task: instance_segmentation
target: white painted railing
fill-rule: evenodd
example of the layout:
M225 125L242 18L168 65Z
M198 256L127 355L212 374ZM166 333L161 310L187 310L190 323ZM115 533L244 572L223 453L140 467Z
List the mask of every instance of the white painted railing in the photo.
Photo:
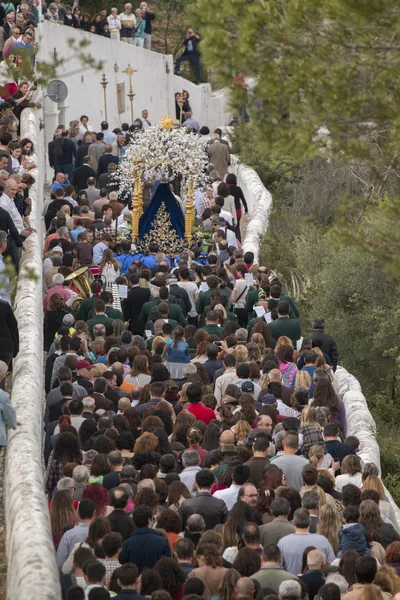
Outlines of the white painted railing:
M232 155L231 161L230 171L236 175L237 179L237 183L242 189L247 202L250 216L243 242L243 250L253 252L255 257L254 262L258 263L260 238L266 231L268 227L270 214L272 207L272 197L270 193L264 186L260 178L255 170L241 163L236 156Z
M43 373L43 318L42 267L43 227L42 213L43 203L43 143L39 125L39 113L31 109L24 109L21 119L21 138L26 137L32 140L35 149L34 160L38 167L32 173L36 181L30 192L32 203L31 224L38 232L31 235L25 245L27 251L23 253L14 309L19 326L20 350L13 364L12 403L22 424L17 430L9 432L4 486L6 531L6 547L8 564L7 579L7 600L35 598L50 600L60 600L61 592L52 539L48 506L44 491L42 442L43 438L43 404L44 396ZM25 266L33 270L36 276L36 281L23 275Z

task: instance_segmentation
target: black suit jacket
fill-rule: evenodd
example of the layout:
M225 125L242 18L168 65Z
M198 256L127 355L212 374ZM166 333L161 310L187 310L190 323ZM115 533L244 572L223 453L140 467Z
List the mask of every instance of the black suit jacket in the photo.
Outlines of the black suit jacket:
M308 592L309 600L314 600L315 595L317 594L319 590L325 583L325 578L323 572L319 570L313 571L308 571L303 575L299 578L306 584Z
M82 143L77 149L77 151L75 159L75 168L78 169L78 167L82 166L84 157L88 155L88 149L90 144L86 143Z
M193 514L199 514L204 518L207 530L212 529L217 525L222 524L225 522L228 515L228 511L225 503L223 500L216 498L207 492L200 492L197 496L186 500L182 504L180 510L183 521L183 525L185 528L188 517Z
M115 156L111 154L104 154L104 155L100 157L98 163L97 176L98 178L103 174L108 172L108 167L110 163L113 163L118 164L119 160L118 156Z
M9 213L4 209L0 207L0 230L9 233L9 237L13 240L18 247L22 247L23 242L19 234Z
M6 359L10 353L14 357L18 354L19 348L19 339L18 324L10 305L6 302L0 300L0 360L3 360L3 355ZM7 364L10 362L7 359Z
M91 177L96 178L96 172L93 168L86 164L84 164L76 169L73 174L73 184L76 190L79 191L87 188L87 180Z
M150 290L147 288L142 288L138 286L132 288L128 293L128 297L123 301L122 308L125 320L129 322L129 330L134 334L143 335L145 328L145 323L140 320L140 315L143 305L150 300Z
M338 354L337 350L336 343L332 337L328 335L322 330L314 330L311 337L322 341L322 351L330 357L334 370L336 370L338 362Z
M115 509L107 518L110 524L111 530L112 532L116 532L121 534L123 541L129 538L135 529L134 523L131 517L128 516L124 509Z

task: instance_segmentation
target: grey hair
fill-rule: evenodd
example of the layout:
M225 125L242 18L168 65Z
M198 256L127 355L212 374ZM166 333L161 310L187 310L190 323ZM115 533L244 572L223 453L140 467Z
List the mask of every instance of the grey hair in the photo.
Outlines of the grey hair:
M62 226L58 231L58 233L61 237L69 233L69 230L67 226Z
M182 373L183 377L187 377L191 375L193 375L197 373L197 369L195 364L191 363L190 363L183 365Z
M84 408L92 408L95 406L95 402L94 398L90 397L85 397L84 399L83 397L82 403Z
M318 493L319 492L310 491L305 493L304 494L302 500L302 507L308 510L315 510L319 508L320 502L320 497Z
M364 479L365 479L370 476L378 476L379 478L379 470L377 466L373 463L371 462L365 464L362 473Z
M60 273L55 273L52 278L52 283L55 285L62 285L64 282L64 276Z
M294 513L294 517L293 522L294 526L300 529L305 529L309 527L310 525L310 515L308 510L304 508L298 508Z
M0 178L9 177L9 173L5 170L0 170ZM18 26L15 28L20 29L22 29Z
M149 479L143 479L143 480L139 482L137 490L138 492L142 489L147 488L153 489L151 490L155 491L155 485L153 480Z
M324 552L320 550L316 549L315 550L311 550L307 555L307 564L309 568L315 568L322 565L326 560L326 556Z
M137 335L135 335L132 340L131 345L136 346L141 350L143 351L146 350L146 343L142 337Z
M247 341L248 337L248 331L244 328L239 328L236 332L235 336L238 341L248 342Z
M349 585L347 581L344 576L337 572L332 572L327 575L325 582L326 584L331 583L332 583L338 586L342 595L345 593L349 587Z
M76 483L85 483L88 479L88 469L83 465L77 465L73 470L72 474L74 479Z
M213 133L211 136L211 140L218 140L220 139L220 135L216 133Z
M203 517L199 514L193 514L188 517L187 524L187 529L191 532L193 533L202 531L205 526L205 522Z
M0 231L0 244L7 242L7 233L5 231L1 230Z
M106 329L104 325L100 324L96 324L93 328L93 333L94 337L100 336L98 337L104 337L106 333Z
M299 598L302 590L301 586L299 582L294 580L286 580L281 583L279 587L279 595L282 600L295 600Z
M65 477L63 478L62 478L58 481L57 486L58 491L66 490L70 488L75 486L75 482L73 478L69 477Z
M3 361L0 360L0 377L4 377L7 373L8 372L8 368L7 364Z
M275 446L277 451L283 451L283 446L282 442L286 434L286 432L282 430L275 434L275 440L274 438Z
M280 497L275 499L274 499L271 504L271 510L272 514L275 518L281 516L287 516L289 515L291 511L291 507L289 502L286 498Z
M192 466L198 466L200 463L200 457L196 450L187 450L183 452L182 457L182 462L185 467Z

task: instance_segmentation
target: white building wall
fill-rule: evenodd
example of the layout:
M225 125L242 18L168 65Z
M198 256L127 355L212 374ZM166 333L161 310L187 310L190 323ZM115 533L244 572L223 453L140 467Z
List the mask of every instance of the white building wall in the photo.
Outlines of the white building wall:
M127 94L129 90L129 77L123 72L129 64L138 71L132 76L132 84L134 95L134 118L140 117L142 109L148 109L150 122L156 122L166 115L175 116L175 92L185 89L189 92L193 116L202 125L207 125L212 132L217 126L227 125L231 119L226 94L221 91L213 95L210 84L196 85L174 74L172 55L165 55L150 51L96 35L47 22L43 22L38 28L39 45L40 49L39 60L51 61L55 56L64 58L64 65L59 68L58 77L68 86L69 92L66 101L59 106L46 97L44 101L45 138L47 143L51 140L55 129L60 122L67 126L71 120L79 119L82 114L88 114L93 129L100 132L100 123L105 119L103 89L100 83L104 71L108 82L107 91L107 117L111 130L125 122L131 123L130 103ZM72 49L69 41L72 37L76 45L83 40L89 40L91 45L83 50L97 61L103 61L104 67L102 71L83 66L76 51ZM118 113L117 85L125 83L124 112ZM47 179L52 174L48 170Z

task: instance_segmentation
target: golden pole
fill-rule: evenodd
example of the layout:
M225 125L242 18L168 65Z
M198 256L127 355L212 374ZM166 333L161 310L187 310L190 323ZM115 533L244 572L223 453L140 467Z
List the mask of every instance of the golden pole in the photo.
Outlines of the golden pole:
M139 159L135 159L136 168L133 173L135 179L134 188L133 202L132 213L132 229L131 238L133 243L134 243L139 234L139 220L142 214L143 210L143 192L141 180L142 170Z
M108 83L105 73L103 73L101 82L100 82L103 88L104 100L105 122L106 121L108 121L107 114L107 103L106 90Z
M127 95L130 101L131 109L131 124L133 124L134 120L133 105L133 101L135 94L133 93L132 82L132 75L138 70L133 69L130 64L131 63L128 63L128 67L123 71L121 71L129 76L129 91Z
M187 189L186 200L185 225L185 237L189 248L192 242L192 234L193 226L195 219L195 205L194 190L194 186L192 181L190 181Z

